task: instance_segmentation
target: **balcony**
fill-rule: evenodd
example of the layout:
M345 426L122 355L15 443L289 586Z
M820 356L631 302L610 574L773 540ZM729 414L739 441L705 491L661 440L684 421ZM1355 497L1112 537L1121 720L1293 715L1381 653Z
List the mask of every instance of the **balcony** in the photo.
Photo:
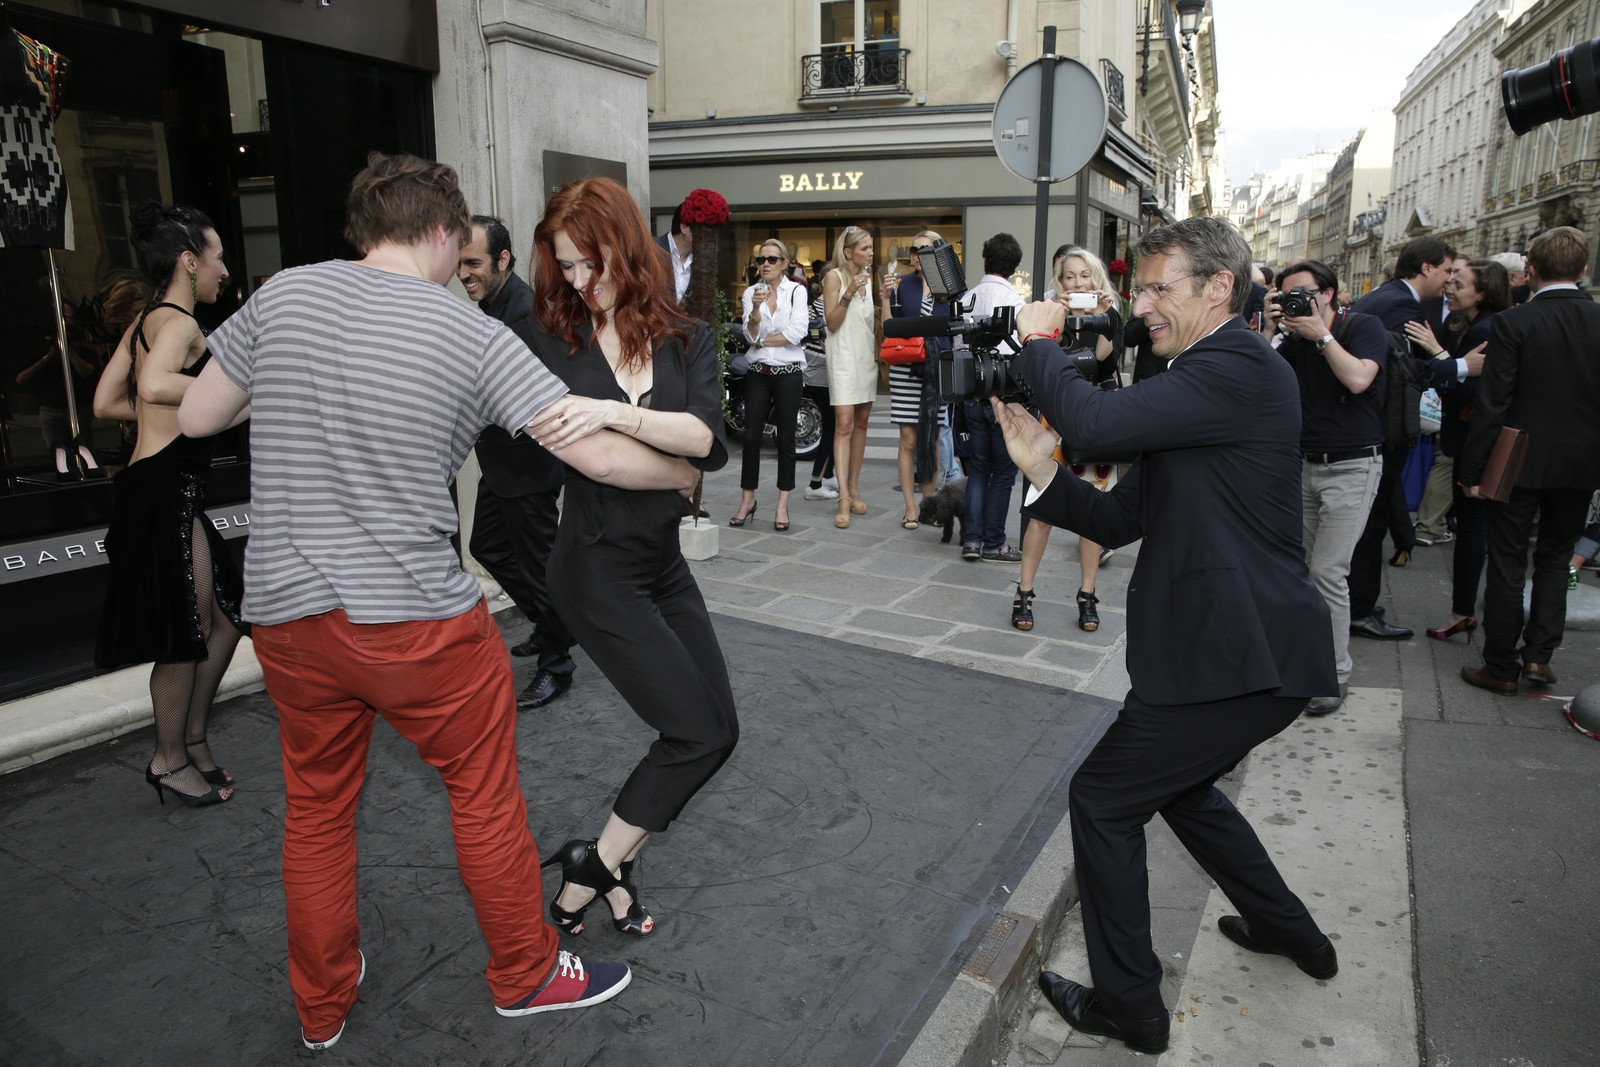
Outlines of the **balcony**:
M861 51L838 51L802 57L802 79L800 103L816 105L845 98L910 97L907 80L908 49L884 48L869 45Z
M1123 73L1108 59L1102 58L1100 62L1103 82L1109 106L1112 113L1112 120L1119 123L1127 117L1127 111L1125 103L1125 90Z

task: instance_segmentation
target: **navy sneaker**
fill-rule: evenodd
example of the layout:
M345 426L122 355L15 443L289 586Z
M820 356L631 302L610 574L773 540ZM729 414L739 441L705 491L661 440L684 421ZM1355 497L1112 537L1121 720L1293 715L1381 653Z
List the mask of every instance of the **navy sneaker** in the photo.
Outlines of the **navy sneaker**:
M343 1031L348 1020L348 1016L340 1025L337 1031L329 1038L315 1041L306 1036L304 1029L302 1027L302 1039L305 1046L309 1049L316 1051L326 1050L336 1044L342 1036ZM357 981L358 988L364 979L366 968L365 954L357 950L360 957L360 970Z
M501 1016L514 1017L558 1010L587 1007L610 999L627 987L631 980L631 971L625 963L597 962L586 968L579 957L562 949L551 976L543 986L509 1006L495 1006Z

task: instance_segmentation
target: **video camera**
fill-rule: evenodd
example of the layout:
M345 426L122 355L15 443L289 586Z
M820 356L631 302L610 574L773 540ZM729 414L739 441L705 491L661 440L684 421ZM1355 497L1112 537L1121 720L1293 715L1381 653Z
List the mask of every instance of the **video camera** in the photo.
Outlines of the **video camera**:
M1013 375L1010 362L1021 349L1016 339L1015 309L1009 306L997 308L991 316L975 316L962 313L957 299L965 292L964 275L960 260L950 242L940 241L917 256L930 294L936 299L950 301L953 308L949 317L889 318L884 324L885 337L963 338L966 348L940 350L938 357L939 391L944 402L955 403L997 396L1006 402L1024 400L1030 395L1029 387ZM1084 334L1111 336L1121 324L1115 313L1067 316L1062 335L1076 342Z

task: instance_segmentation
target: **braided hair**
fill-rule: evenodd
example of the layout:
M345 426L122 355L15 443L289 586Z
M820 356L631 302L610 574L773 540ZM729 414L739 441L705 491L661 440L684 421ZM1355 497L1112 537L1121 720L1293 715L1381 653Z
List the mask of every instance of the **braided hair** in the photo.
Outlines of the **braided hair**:
M132 244L139 267L156 289L140 316L130 339L130 362L126 392L130 405L136 403L137 347L143 336L143 323L150 310L163 299L181 254L187 251L198 257L204 256L207 247L206 230L215 229L210 219L199 209L147 201L133 211Z

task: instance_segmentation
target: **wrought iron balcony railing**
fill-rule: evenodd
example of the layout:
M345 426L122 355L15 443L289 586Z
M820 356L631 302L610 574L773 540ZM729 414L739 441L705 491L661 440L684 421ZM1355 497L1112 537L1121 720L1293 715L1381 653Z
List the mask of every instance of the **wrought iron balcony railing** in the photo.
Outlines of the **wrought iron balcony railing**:
M840 96L909 94L907 79L907 58L910 50L867 45L862 51L838 51L802 57L801 99Z
M1119 117L1126 117L1124 77L1121 71L1109 59L1104 58L1100 60L1103 81L1109 105Z

